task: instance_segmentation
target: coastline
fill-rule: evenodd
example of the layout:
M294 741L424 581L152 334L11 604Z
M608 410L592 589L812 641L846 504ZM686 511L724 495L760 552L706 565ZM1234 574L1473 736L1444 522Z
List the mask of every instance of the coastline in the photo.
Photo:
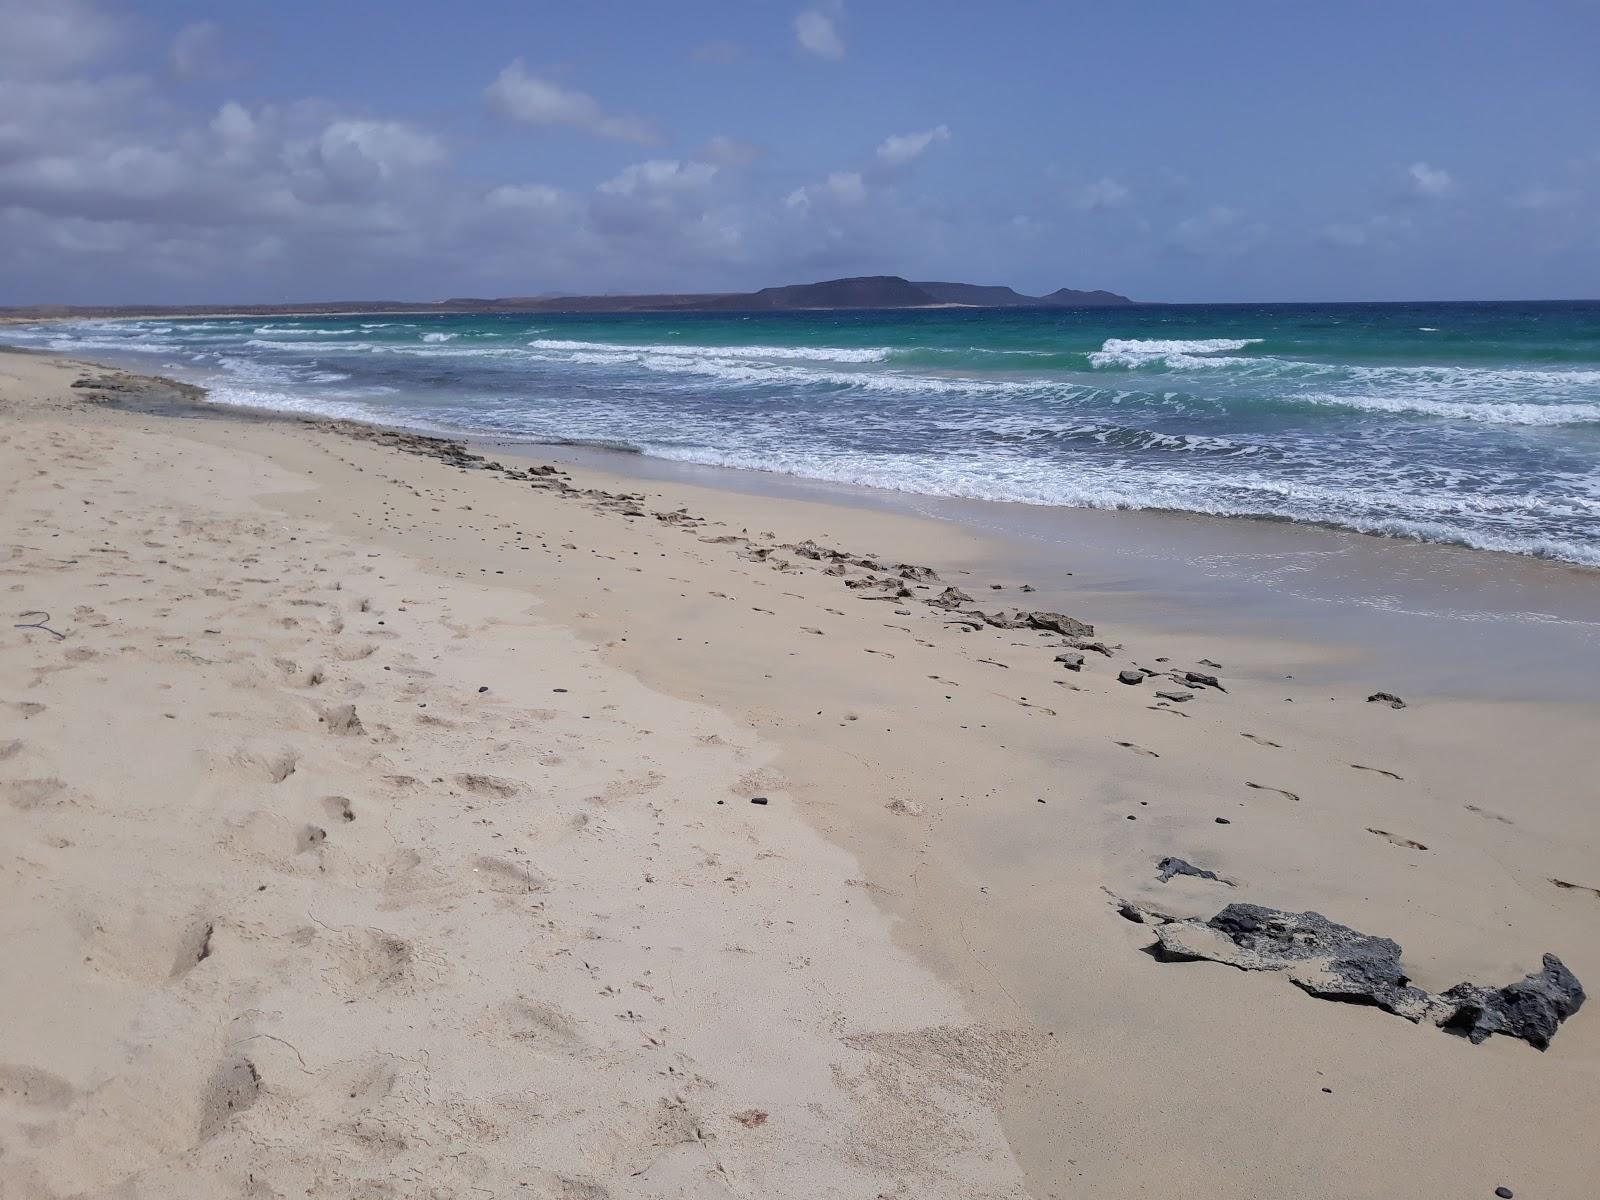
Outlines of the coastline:
M1109 568L1089 582L1016 576L1013 544L904 512L621 477L590 464L569 468L575 497L409 453L335 422L269 418L191 422L57 401L106 446L137 437L146 456L204 459L219 476L189 479L188 506L232 511L243 487L279 524L406 564L407 585L534 607L540 624L574 633L616 677L724 715L716 737L742 741L777 809L796 817L786 859L804 874L842 852L835 877L853 912L883 913L860 938L900 974L892 995L924 1017L865 1051L876 1104L892 1071L961 1099L925 1129L904 1106L889 1117L924 1139L886 1168L883 1145L900 1145L873 1115L866 1161L895 1180L932 1154L922 1194L1008 1194L1007 1157L1014 1152L1033 1196L1212 1188L1221 1194L1343 1196L1377 1191L1401 1169L1426 1194L1472 1194L1508 1180L1531 1195L1574 1196L1598 1164L1584 1141L1600 1048L1591 1013L1580 1013L1545 1056L1505 1037L1478 1046L1373 1010L1325 1003L1275 978L1204 963L1162 964L1139 952L1149 933L1120 919L1107 895L1205 917L1232 898L1306 911L1400 940L1415 978L1435 991L1464 979L1509 983L1555 949L1582 979L1600 978L1588 876L1598 833L1583 787L1600 763L1586 739L1596 705L1439 693L1398 712L1364 697L1393 684L1370 659L1330 698L1315 664L1350 659L1350 647L1301 629L1292 643L1261 629L1187 625L1146 604L1128 621ZM809 540L898 563L930 564L982 606L1057 610L1091 621L1114 652L1067 673L1039 630L962 629L920 596L875 603L783 548ZM856 1037L883 1032L857 1022L874 967L846 967L835 927L808 910L801 924L829 934L803 969L785 951L757 955L756 975L777 991L789 971ZM1230 691L1171 705L1116 680L1116 669L1168 660L1194 669L1215 660ZM820 1133L774 1118L764 1135L793 1158L813 1152ZM1238 885L1152 875L1161 854L1189 856ZM50 417L27 413L36 452L50 445ZM710 997L681 1020L686 1036L719 1009ZM783 893L768 879L744 894L770 901ZM761 1046L767 1031L749 1028L740 1045Z

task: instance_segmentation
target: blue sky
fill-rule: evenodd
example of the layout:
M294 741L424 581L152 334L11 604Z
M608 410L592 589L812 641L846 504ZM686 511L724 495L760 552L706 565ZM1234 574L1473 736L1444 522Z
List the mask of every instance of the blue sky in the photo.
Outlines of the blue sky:
M0 303L248 300L534 294L552 291L723 290L868 272L1010 284L1026 291L1102 286L1147 299L1208 300L1594 297L1600 290L1600 4L1571 2L1343 3L969 3L829 0L807 3L389 3L206 4L179 0L0 0Z

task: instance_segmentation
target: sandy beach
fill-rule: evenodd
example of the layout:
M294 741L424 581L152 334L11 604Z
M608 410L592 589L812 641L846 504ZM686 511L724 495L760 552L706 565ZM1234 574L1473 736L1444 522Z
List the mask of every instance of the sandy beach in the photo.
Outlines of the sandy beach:
M1455 985L1513 985L1554 954L1575 979L1600 987L1600 693L1565 687L1513 697L1442 670L1426 692L1331 630L1215 627L1078 583L1053 548L1037 570L973 528L889 510L654 479L446 443L337 423L204 409L192 391L49 355L0 353L0 558L7 613L0 633L0 902L8 963L0 987L0 1196L1019 1197L1495 1195L1581 1200L1600 1177L1600 1008L1572 1012L1543 1052L1508 1030L1477 1042L1442 1027ZM1242 962L1159 952L1234 902L1307 914L1399 944L1409 996L1393 1002ZM1466 639L1436 652L1455 662L1480 650Z

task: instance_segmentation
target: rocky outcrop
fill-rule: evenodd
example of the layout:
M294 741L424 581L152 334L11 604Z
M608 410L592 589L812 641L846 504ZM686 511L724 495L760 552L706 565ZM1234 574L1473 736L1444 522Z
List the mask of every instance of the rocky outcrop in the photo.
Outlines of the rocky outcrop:
M1519 1038L1544 1051L1561 1023L1580 1009L1586 997L1581 984L1554 954L1544 954L1542 970L1501 988L1463 982L1437 995L1412 985L1401 963L1401 946L1391 939L1362 933L1313 912L1291 912L1236 902L1209 919L1163 919L1138 909L1142 921L1156 925L1155 956L1166 962L1206 960L1228 964L1243 970L1281 972L1302 990L1321 998L1373 1005L1414 1022L1427 1022L1461 1034L1476 1044L1495 1034Z

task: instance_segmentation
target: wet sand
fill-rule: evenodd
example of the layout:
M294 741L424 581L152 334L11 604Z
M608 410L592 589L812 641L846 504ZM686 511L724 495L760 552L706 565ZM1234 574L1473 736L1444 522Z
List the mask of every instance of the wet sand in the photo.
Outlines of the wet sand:
M26 1013L0 1057L53 1099L8 1117L0 1169L52 1196L70 1143L119 1145L77 1189L206 1195L195 1179L241 1181L246 1164L279 1195L313 1177L352 1194L403 1146L408 1168L507 1194L527 1176L547 1195L1374 1195L1404 1185L1419 1195L1584 1196L1600 1164L1587 1132L1600 1108L1600 1037L1589 1009L1570 1019L1546 1054L1507 1036L1478 1044L1370 1007L1327 1003L1277 975L1152 957L1152 930L1118 916L1117 900L1205 918L1232 900L1306 911L1400 941L1413 980L1435 994L1462 980L1509 984L1555 951L1580 979L1599 979L1595 703L1570 665L1537 696L1495 690L1513 638L1560 637L1550 664L1587 643L1576 575L1569 624L1463 621L1431 639L1348 631L1375 608L1258 590L1268 572L1206 573L1187 560L1120 558L1116 514L1081 514L1097 538L927 518L855 496L850 503L625 476L589 460L560 488L497 451L516 478L330 422L156 417L69 397L76 367L6 383L11 524L24 531L7 571L30 607L110 539L140 564L112 587L144 624L207 659L213 609L227 600L229 668L205 677L187 659L142 665L133 636L100 646L29 633L6 643L12 704L46 704L0 769L10 785L57 778L64 801L11 803L11 943L64 948L5 994ZM257 846L228 831L274 800L257 792L231 809L196 776L135 770L155 729L164 763L305 747L304 805L334 793L385 805L438 886L372 908L376 848L298 843L298 810ZM591 990L674 987L640 1027L680 1055L666 1078L655 1046L596 1036L640 1005L590 996L546 945L503 950L540 913L571 934L594 928L609 955ZM425 947L429 973L350 991L342 933L307 928L304 887L323 905L353 906L371 936ZM176 974L85 965L132 889L156 915L114 942L177 962L195 920L238 932ZM1056 610L1091 623L1109 651L1067 670L1060 633L994 627L926 602L953 585L984 609ZM479 819L506 823L543 885L535 902L481 885ZM285 655L330 666L319 687L360 710L364 734L332 744L300 677L273 679L271 661ZM180 721L126 727L91 700L159 669ZM210 1033L204 1072L151 1049L149 1007L179 1005ZM131 1125L135 1075L185 1113L186 1136L155 1144ZM359 1113L332 1098L360 1054L388 1055L394 1085ZM173 874L92 887L130 827ZM290 1041L298 1062L260 1053L254 1083L214 1032L247 1013L254 1037ZM374 652L348 661L333 652L349 635L281 624L298 599L330 605ZM511 1002L559 1008L575 1041L556 1048L506 1015ZM125 811L161 784L206 837ZM281 908L257 916L253 891L194 888L246 862ZM1117 681L1134 668L1214 673L1228 690ZM111 728L129 753L113 766L73 754ZM851 588L905 563L933 568L940 579ZM194 609L161 589L157 558L182 565ZM1156 876L1165 855L1185 857L1228 881ZM468 800L465 775L521 780L503 795ZM1192 579L1180 596L1158 597L1149 582L1167 572ZM383 1032L366 1051L345 1044L353 1019ZM239 554L270 559L261 585L240 579ZM83 894L81 920L56 916L49 897ZM842 564L791 549L808 542L850 551ZM171 534L223 520L198 549ZM104 1055L89 1054L75 1026L103 1029ZM475 709L480 677L496 701L492 724ZM84 842L96 852L52 855L52 838ZM398 773L422 782L414 799L383 781ZM551 812L576 833L537 838ZM1379 547L1353 576L1408 550ZM1405 695L1407 708L1366 701L1379 689ZM60 535L82 552L63 576ZM71 994L75 1020L46 1019Z

